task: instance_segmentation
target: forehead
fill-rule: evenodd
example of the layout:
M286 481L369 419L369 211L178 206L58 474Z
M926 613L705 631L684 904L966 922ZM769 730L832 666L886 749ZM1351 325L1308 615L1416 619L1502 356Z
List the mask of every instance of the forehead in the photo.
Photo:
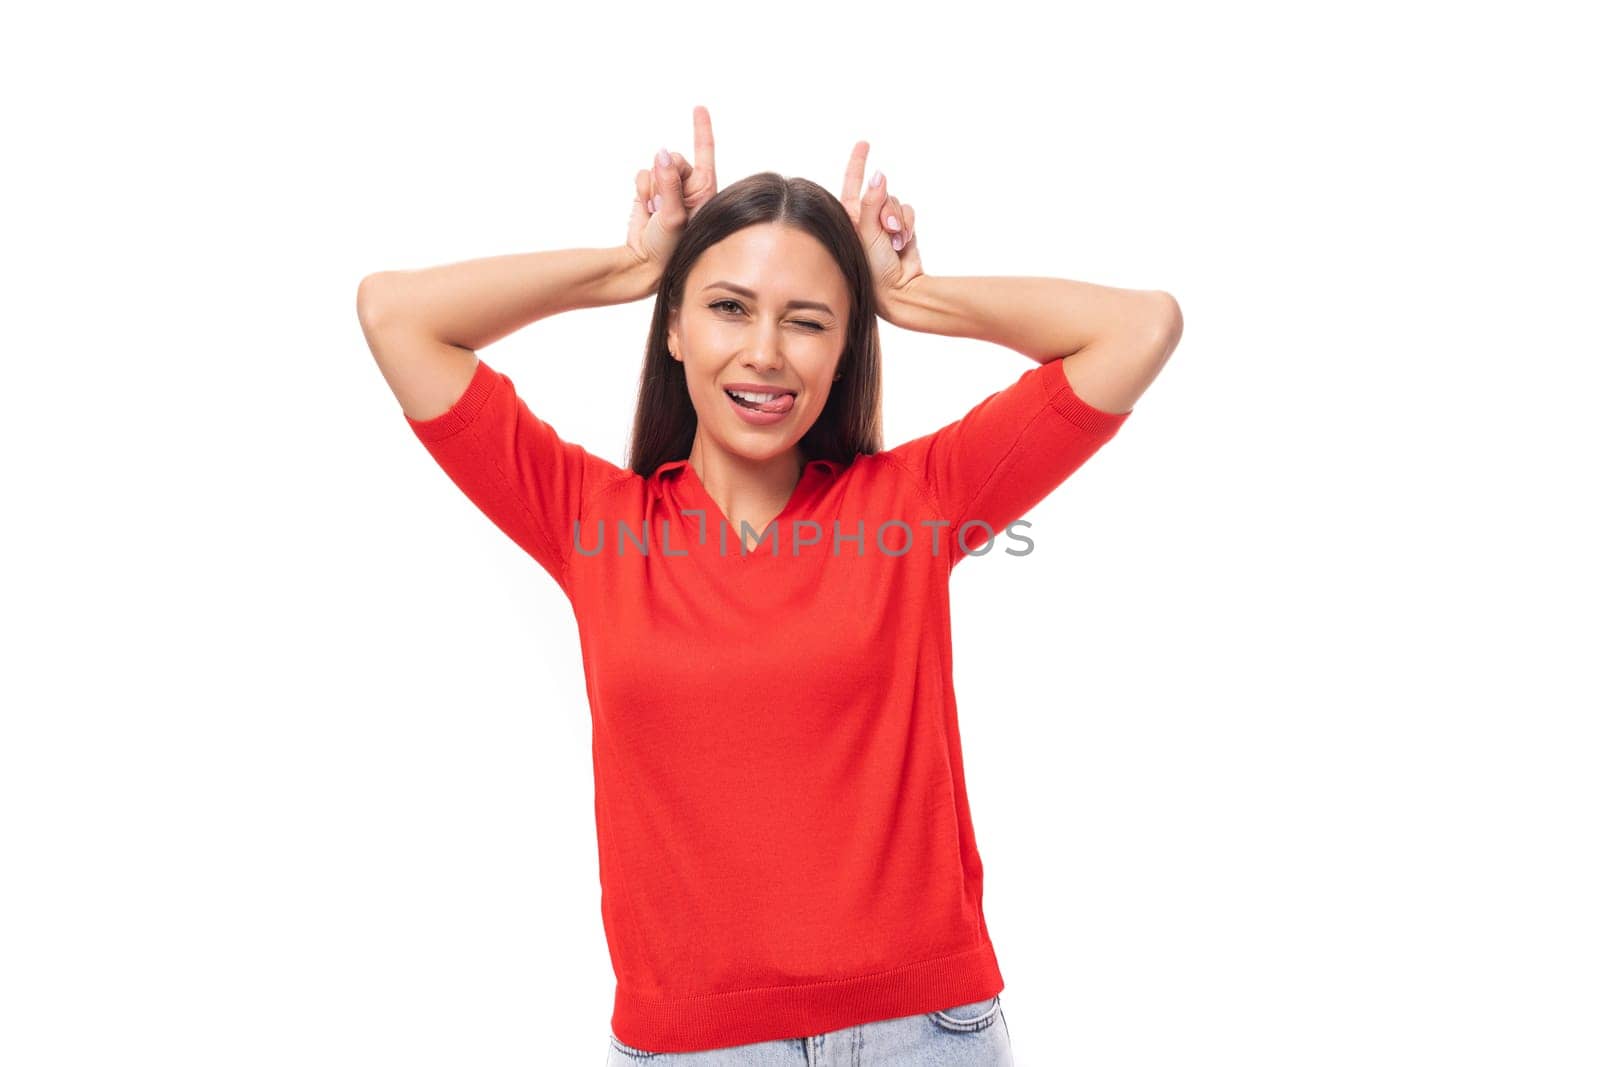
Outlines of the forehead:
M848 295L843 274L822 243L808 233L785 226L764 224L741 229L706 250L691 270L687 285L694 295L713 282L724 281L755 291L758 300L781 304L791 299L824 301L836 309L846 307Z

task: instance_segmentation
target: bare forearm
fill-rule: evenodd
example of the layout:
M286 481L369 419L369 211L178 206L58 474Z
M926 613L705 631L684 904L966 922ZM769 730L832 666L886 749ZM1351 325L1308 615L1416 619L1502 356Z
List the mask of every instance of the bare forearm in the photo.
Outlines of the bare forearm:
M413 270L383 271L362 282L363 319L388 323L403 322L440 341L477 351L533 322L567 310L631 302L648 295L656 283L625 246L611 248L581 248L502 255Z
M1041 363L1076 353L1096 338L1147 333L1162 326L1171 299L1159 291L1116 288L1058 278L1019 276L955 277L920 275L880 310L888 321L907 330L986 340L1016 350Z

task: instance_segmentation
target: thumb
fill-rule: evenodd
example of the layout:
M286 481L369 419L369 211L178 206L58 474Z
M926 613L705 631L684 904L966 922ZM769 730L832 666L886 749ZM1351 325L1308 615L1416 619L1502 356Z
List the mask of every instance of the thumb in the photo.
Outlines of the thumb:
M656 188L661 199L660 212L665 213L666 221L681 222L684 215L682 176L668 149L662 148L656 156L654 167Z

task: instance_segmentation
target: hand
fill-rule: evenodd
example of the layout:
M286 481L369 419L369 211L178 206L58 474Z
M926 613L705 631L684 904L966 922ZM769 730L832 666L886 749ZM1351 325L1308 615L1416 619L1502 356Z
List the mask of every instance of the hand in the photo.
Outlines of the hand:
M688 221L717 191L714 160L714 143L709 112L702 105L694 108L695 162L692 167L678 152L669 153L670 162L662 164L659 157L652 168L636 172L636 196L632 206L626 246L641 263L650 265L659 277Z
M855 225L870 263L881 312L915 280L923 274L915 229L915 214L912 206L887 195L886 178L876 187L869 183L863 195L862 187L869 142L857 141L847 166L841 202ZM889 223L892 217L899 229Z

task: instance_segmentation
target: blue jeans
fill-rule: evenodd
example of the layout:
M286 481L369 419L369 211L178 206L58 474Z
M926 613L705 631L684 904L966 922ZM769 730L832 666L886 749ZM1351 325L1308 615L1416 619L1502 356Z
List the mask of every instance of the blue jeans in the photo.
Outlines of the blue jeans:
M612 1033L606 1067L881 1067L1014 1067L1008 1029L997 995L980 1001L930 1012L878 1021L807 1037L781 1039L693 1052L651 1052L625 1045Z

